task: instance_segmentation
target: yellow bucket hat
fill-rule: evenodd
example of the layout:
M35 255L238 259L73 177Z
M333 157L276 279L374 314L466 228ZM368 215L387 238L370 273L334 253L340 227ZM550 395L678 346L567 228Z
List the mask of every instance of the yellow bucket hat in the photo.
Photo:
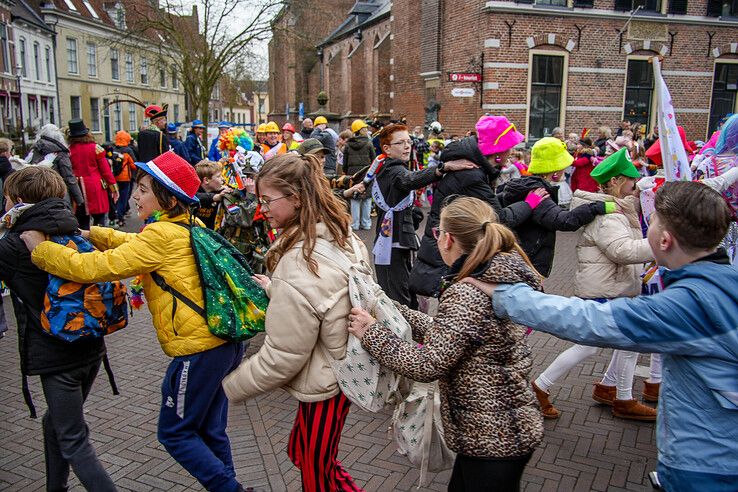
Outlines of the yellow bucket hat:
M565 169L571 165L574 159L572 155L567 151L566 144L557 138L551 137L544 137L536 142L532 148L531 153L531 161L528 170L531 174L538 175L543 175L560 171Z

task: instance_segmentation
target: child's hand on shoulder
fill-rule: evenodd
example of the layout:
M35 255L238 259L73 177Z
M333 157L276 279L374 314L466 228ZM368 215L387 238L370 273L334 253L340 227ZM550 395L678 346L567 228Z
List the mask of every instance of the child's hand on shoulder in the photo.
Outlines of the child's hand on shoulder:
M21 233L20 236L24 242L29 251L32 252L38 245L46 240L45 234L39 231L30 230Z
M267 276L259 274L255 274L251 277L262 289L267 290L271 283L271 279Z

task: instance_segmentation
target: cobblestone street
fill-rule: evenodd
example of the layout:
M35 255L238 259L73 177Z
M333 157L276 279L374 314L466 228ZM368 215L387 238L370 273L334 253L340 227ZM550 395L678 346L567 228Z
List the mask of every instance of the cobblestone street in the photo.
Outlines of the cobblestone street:
M560 419L546 422L545 442L535 453L524 474L524 491L650 490L646 474L656 468L655 425L612 419L610 408L596 404L591 398L591 385L603 372L609 360L611 350L603 350L599 355L576 368L551 391L555 403L562 412ZM160 400L160 382L169 360L162 352L151 326L149 312L145 310L136 312L128 328L107 338L108 350L121 395L113 396L104 371L100 372L86 406L87 419L98 454L121 491L200 490L199 486L163 449L156 439L156 424ZM287 457L286 444L298 404L287 393L277 390L243 404L230 405L229 433L238 477L242 483L276 491L300 491L299 473ZM4 303L10 326L9 335L0 341L0 490L42 490L45 484L41 419L30 419L22 397L15 325L10 299L6 297ZM371 414L352 409L342 436L340 458L344 466L367 491L408 491L417 486L419 472L402 456L396 453L394 444L387 434L391 413ZM560 233L553 275L545 282L548 293L571 294L575 264L574 249L576 233ZM529 338L535 357L532 378L570 344L547 335L533 333ZM431 475L430 486L419 490L445 491L451 471ZM40 415L45 411L38 377L29 378L32 394ZM253 341L248 353L253 353L262 342L263 334ZM635 396L639 398L643 385L638 376L634 385ZM71 491L83 490L73 477ZM641 364L647 364L647 358L642 355Z

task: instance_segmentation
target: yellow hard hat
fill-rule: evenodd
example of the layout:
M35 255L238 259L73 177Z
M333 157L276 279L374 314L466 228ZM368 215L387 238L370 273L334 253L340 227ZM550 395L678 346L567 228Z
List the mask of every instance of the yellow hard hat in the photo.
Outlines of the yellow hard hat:
M358 119L352 122L351 126L351 130L353 133L357 133L362 129L367 127L368 126L364 120Z
M314 123L315 126L322 124L326 124L328 123L327 119L323 116L317 116L319 117L315 118Z
M257 128L256 133L265 133L266 124L262 123L263 124L259 124Z
M279 133L281 132L279 127L275 122L271 121L265 125L264 132L267 133Z

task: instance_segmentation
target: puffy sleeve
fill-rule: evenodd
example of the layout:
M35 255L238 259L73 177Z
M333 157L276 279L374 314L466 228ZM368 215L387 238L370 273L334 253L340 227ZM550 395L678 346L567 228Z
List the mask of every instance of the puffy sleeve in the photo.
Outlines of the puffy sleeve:
M91 237L101 245L111 245L109 250L80 253L73 249L46 240L35 248L32 254L32 261L39 268L60 277L80 283L90 283L128 278L143 273L149 273L159 268L163 259L163 251L172 238L167 236L165 227L154 227L159 224L151 224L140 233L127 235L119 232L107 234L101 231L91 232Z
M305 365L317 343L321 325L321 321L315 309L304 296L285 279L273 278L269 290L270 304L267 310L265 323L266 327L266 334L263 345L255 355L243 361L240 366L224 378L222 385L229 400L240 401L285 385L294 378Z
M594 242L607 258L613 262L621 265L642 263L653 259L653 254L647 239L634 239L631 237L630 230L626 217L618 214L611 214L600 218L601 222L599 226L592 235Z

